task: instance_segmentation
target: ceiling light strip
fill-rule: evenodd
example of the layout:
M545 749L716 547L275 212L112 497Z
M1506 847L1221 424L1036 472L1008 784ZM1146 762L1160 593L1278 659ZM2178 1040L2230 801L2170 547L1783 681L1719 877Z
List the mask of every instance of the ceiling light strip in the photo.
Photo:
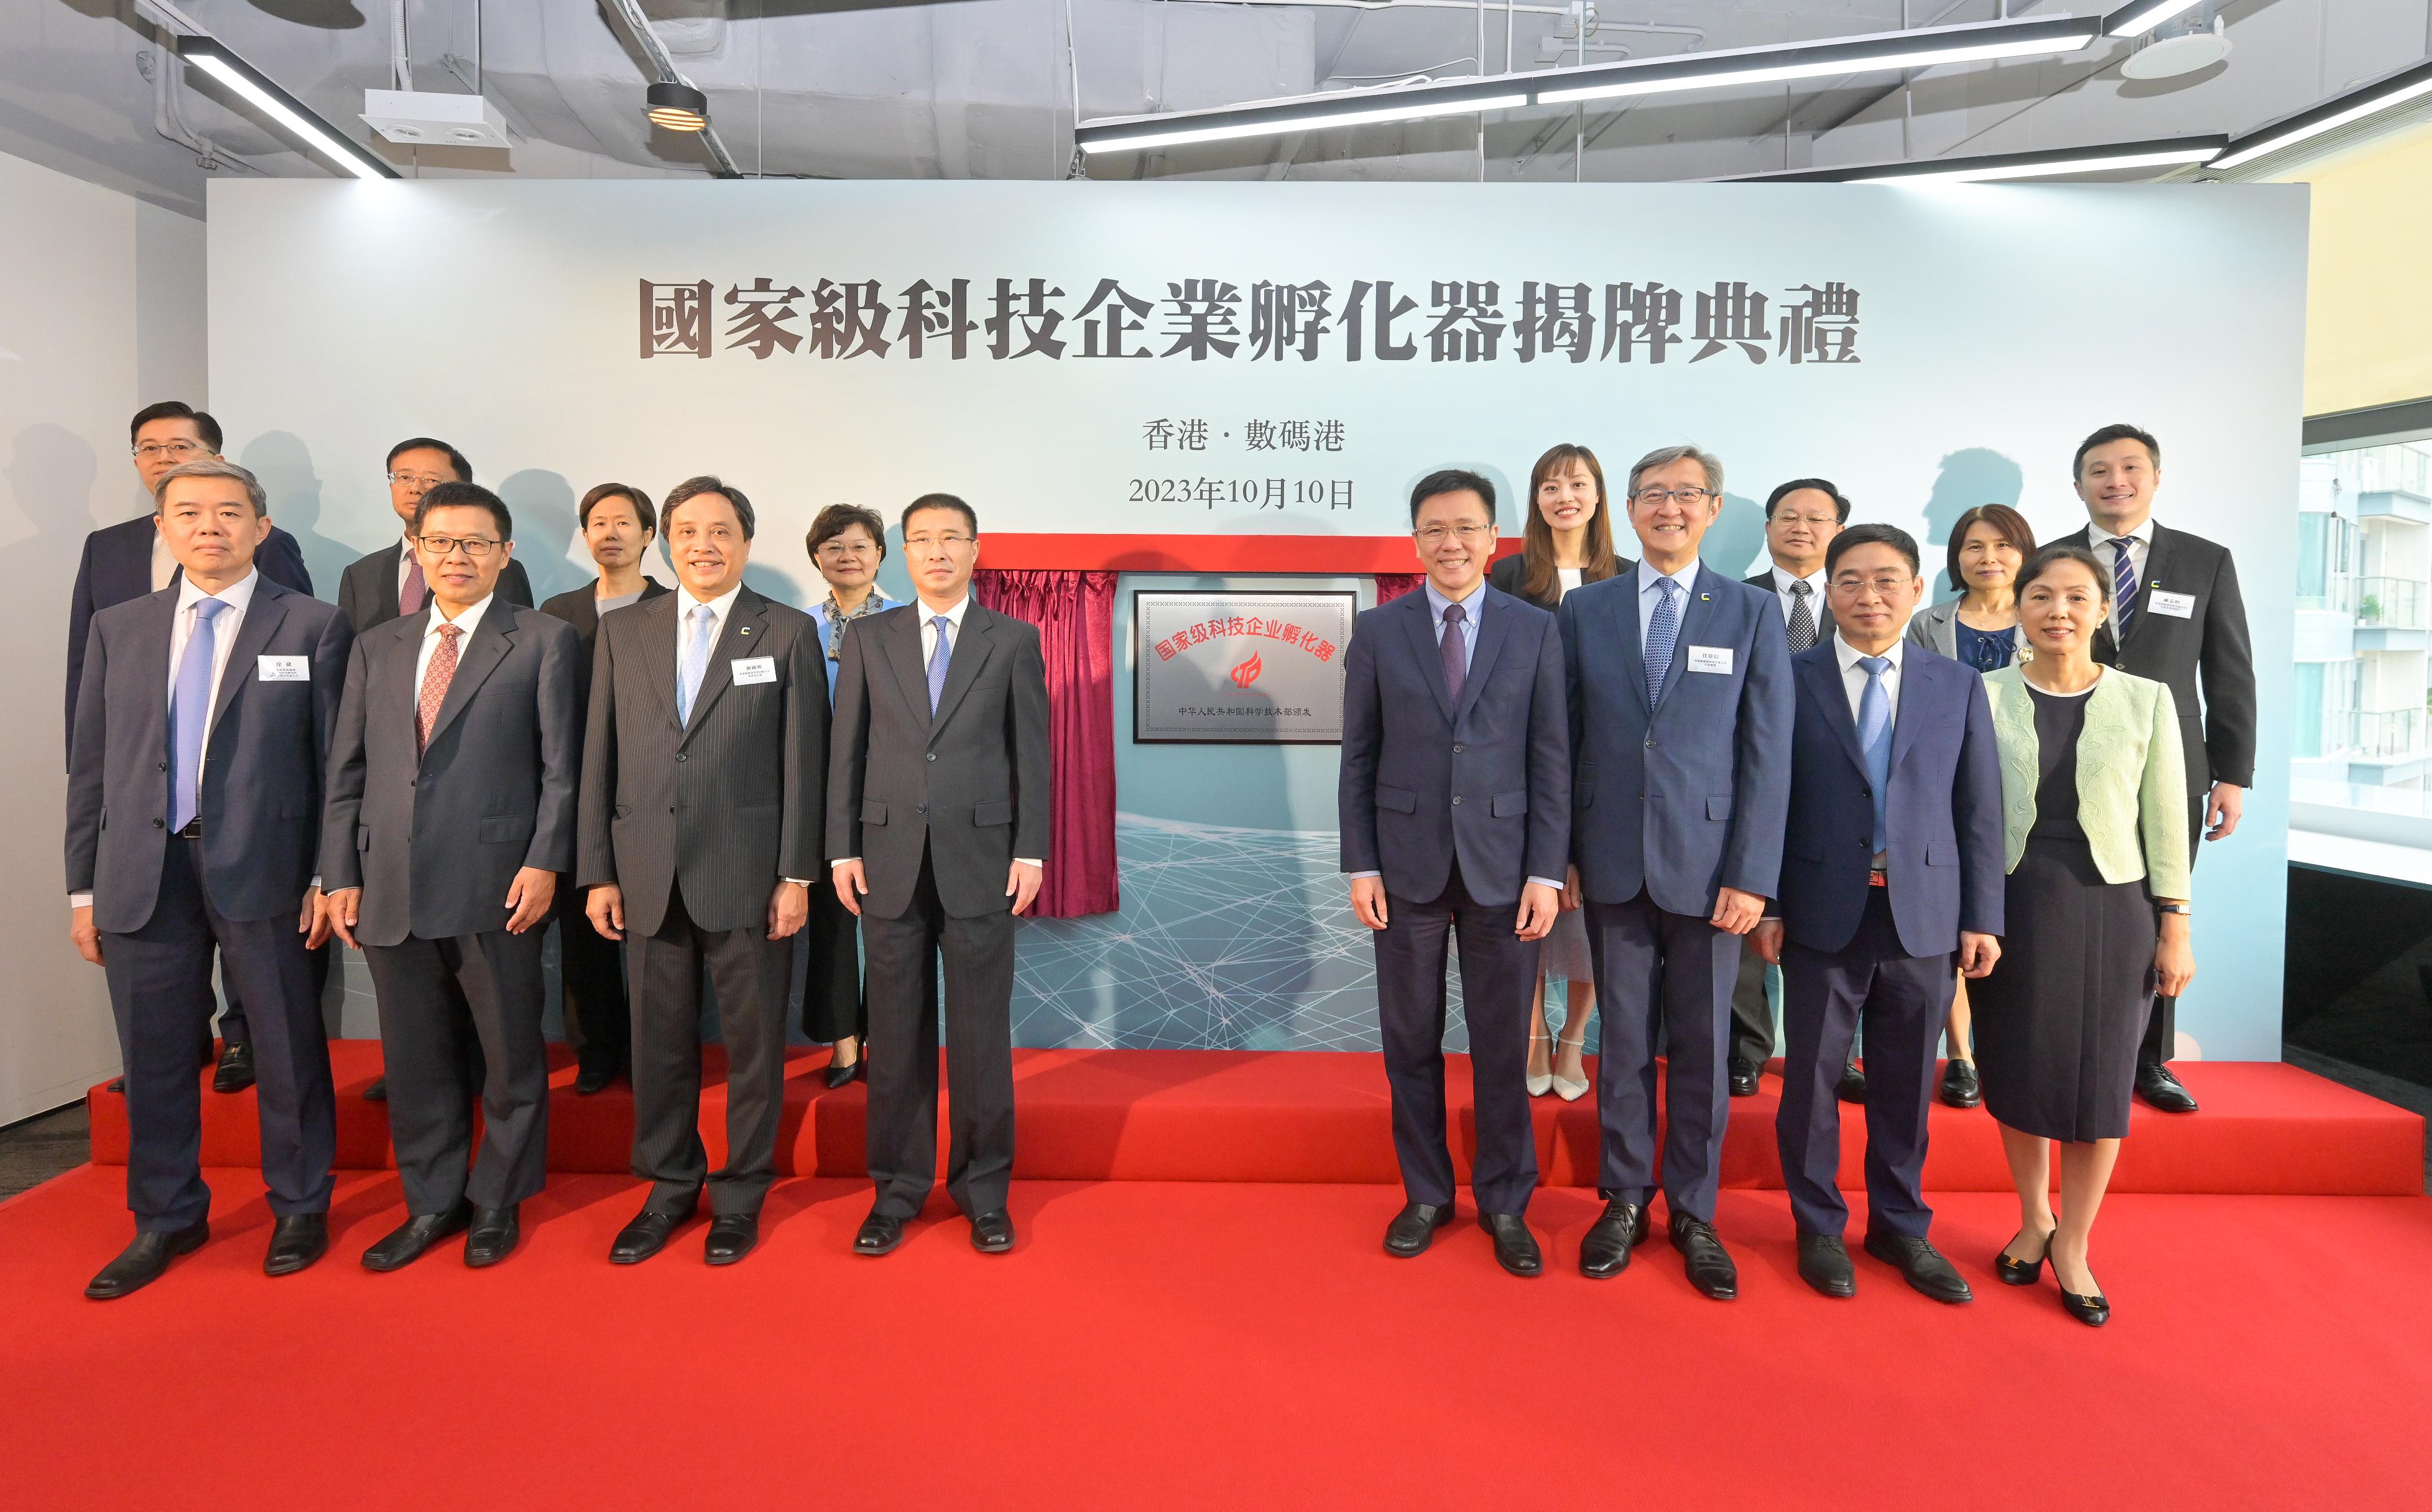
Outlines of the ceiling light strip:
M401 177L393 167L331 126L312 110L210 36L187 36L177 39L179 57L220 82L267 121L341 170L363 179Z
M2207 165L2214 169L2234 168L2432 92L2432 62L2425 62L2382 76L2323 103L2241 136L2230 144L2229 150Z
M2149 0L2149 3L2129 5L2103 19L2104 34L2115 39L2138 35L2172 19L2201 4L2204 0Z

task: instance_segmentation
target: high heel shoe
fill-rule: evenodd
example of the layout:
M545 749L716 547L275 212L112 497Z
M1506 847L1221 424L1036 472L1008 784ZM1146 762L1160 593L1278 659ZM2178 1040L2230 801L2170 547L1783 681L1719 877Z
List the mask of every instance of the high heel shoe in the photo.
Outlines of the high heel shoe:
M1591 1084L1585 1079L1569 1079L1555 1073L1550 1080L1550 1084L1557 1095L1564 1101L1576 1101L1589 1090Z
M2010 1257L2007 1245L1997 1256L1996 1268L1998 1278L2005 1284L2016 1286L2027 1286L2038 1284L2053 1238L2057 1232L2056 1227L2045 1234L2041 1251L2033 1262L2020 1262Z
M2064 1309L2073 1318L2089 1327L2103 1327L2109 1320L2111 1310L2106 1297L2099 1291L2090 1295L2073 1293L2064 1285L2059 1285L2059 1291ZM2055 1283L2059 1283L2058 1265L2053 1266ZM2047 1240L2047 1255L2051 1250Z
M1544 1075L1530 1074L1526 1077L1526 1088L1528 1095L1533 1098L1545 1096L1555 1085L1554 1079L1549 1072ZM1530 1041L1532 1046L1537 1043L1551 1043L1553 1036L1549 1034L1531 1034Z

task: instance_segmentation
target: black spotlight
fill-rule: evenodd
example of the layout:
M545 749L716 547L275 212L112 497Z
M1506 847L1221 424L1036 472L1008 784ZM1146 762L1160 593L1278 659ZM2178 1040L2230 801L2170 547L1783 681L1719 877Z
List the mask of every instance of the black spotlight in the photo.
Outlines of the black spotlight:
M687 85L673 81L662 81L649 86L646 98L648 118L654 124L672 130L700 132L708 126L708 101L702 92Z

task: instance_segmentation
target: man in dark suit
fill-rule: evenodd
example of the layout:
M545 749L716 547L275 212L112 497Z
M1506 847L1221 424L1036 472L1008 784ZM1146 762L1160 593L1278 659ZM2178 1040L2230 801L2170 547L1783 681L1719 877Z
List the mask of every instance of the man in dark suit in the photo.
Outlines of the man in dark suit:
M103 609L164 590L177 580L178 563L156 524L157 512L149 512L88 534L72 596L68 642L64 728L72 747L81 671L92 617ZM168 471L189 461L219 457L223 440L221 428L211 415L172 399L139 410L130 423L130 442L137 473L148 500ZM220 1025L222 1045L212 1089L232 1094L255 1084L255 1072L242 999L231 989ZM309 596L313 587L296 538L274 525L254 557L254 564L268 580ZM203 1056L207 1063L212 1054L209 1023L203 1030Z
M431 438L412 438L392 447L384 465L392 508L401 524L399 542L378 548L353 562L342 574L338 603L358 635L392 619L424 613L430 598L424 569L411 541L419 500L431 488L445 481L470 482L472 469L464 455L449 444ZM510 561L497 590L508 602L527 608L532 604L532 587L521 564ZM377 1078L362 1094L366 1101L386 1100L386 1075Z
M2073 484L2090 517L2087 529L2045 544L2089 546L2113 576L2115 610L2096 633L2096 661L2169 685L2179 714L2189 786L2190 836L2217 842L2234 834L2242 815L2243 791L2253 783L2256 744L2256 708L2251 641L2233 558L2224 546L2152 520L2152 509L2161 476L2157 440L2133 425L2105 426L2082 442L2073 462ZM2160 1111L2193 1113L2198 1103L2167 1067L2175 1048L2175 998L2157 996L2138 1058L2135 1092Z
M119 1298L149 1283L208 1239L211 1194L200 1174L200 1096L193 1048L213 1010L212 954L253 1009L263 1175L276 1221L264 1268L273 1276L302 1270L326 1252L335 1132L329 1067L307 950L327 930L313 876L325 754L353 635L333 608L268 581L253 563L269 528L262 488L251 473L218 459L197 459L170 471L160 482L159 528L182 568L176 584L94 615L72 744L65 847L74 944L107 973L124 1063L131 1141L127 1181L138 1237L87 1286L91 1298Z
M558 872L573 868L580 739L577 636L561 621L499 600L495 590L513 548L512 518L502 501L478 484L446 482L423 496L415 533L431 600L428 612L380 626L355 641L330 757L320 869L333 931L366 955L378 997L392 1133L408 1205L408 1222L363 1253L367 1269L395 1271L451 1235L465 1231L464 1263L479 1268L505 1259L519 1239L519 1203L543 1187L549 1094L541 951ZM468 1083L467 1037L480 1041L485 1086ZM484 1118L481 1147L472 1151L475 1102Z
M982 1253L1008 1252L1016 1236L1006 1207L1014 1141L1010 1026L1016 916L1027 911L1040 887L1049 832L1049 706L1039 630L973 602L969 586L979 550L976 512L957 496L935 493L914 500L902 516L905 554L918 602L853 622L840 647L827 804L827 844L837 899L862 918L870 1018L869 1167L877 1196L854 1240L856 1253L878 1256L895 1249L930 1191L936 1163L937 1018L922 986L942 962L952 1128L947 1187Z
M1444 1056L1446 947L1457 933L1478 1118L1473 1190L1499 1264L1517 1276L1541 1274L1542 1253L1524 1218L1538 1172L1526 1078L1530 996L1539 948L1555 920L1567 862L1570 783L1566 697L1559 632L1550 614L1484 583L1496 537L1492 482L1473 473L1447 469L1426 477L1412 492L1413 533L1427 576L1423 590L1360 614L1347 647L1339 803L1342 855L1355 914L1375 934L1380 1031L1393 1106L1393 1130L1408 1201L1386 1230L1387 1252L1415 1257L1453 1218L1455 1173L1445 1136Z
M1600 1174L1607 1207L1582 1242L1581 1271L1594 1279L1618 1275L1647 1233L1656 1152L1655 1040L1660 1026L1668 1045L1663 1177L1672 1241L1698 1290L1716 1300L1736 1296L1736 1269L1712 1226L1729 1100L1726 1076L1731 999L1742 943L1777 883L1786 804L1793 703L1786 646L1768 595L1700 566L1696 551L1721 507L1722 464L1692 446L1651 452L1631 469L1626 502L1643 554L1634 573L1572 591L1560 609L1572 723L1574 890L1584 893L1598 996Z
M1781 610L1790 651L1794 656L1832 636L1833 626L1826 590L1825 554L1830 543L1848 519L1850 503L1828 479L1810 478L1784 482L1770 493L1765 507L1765 537L1770 565L1745 580L1774 595ZM1767 963L1753 950L1743 952L1731 1000L1733 1024L1729 1070L1731 1095L1748 1098L1757 1092L1760 1074L1773 1053L1773 1011L1766 993ZM1863 1100L1863 1075L1852 1067L1845 1069L1841 1093L1846 1100Z
M668 591L643 574L643 564L655 539L656 516L649 495L629 485L606 482L587 492L578 512L583 540L601 574L596 581L548 599L539 610L572 626L580 643L578 700L587 703L592 648L601 615ZM577 1094L589 1097L603 1089L626 1067L630 1055L630 1022L621 948L591 928L580 888L561 888L556 901L564 1015L578 1046Z
M1842 1240L1849 1206L1836 1189L1841 1118L1833 1089L1853 1035L1863 1022L1871 1071L1866 1120L1867 1252L1899 1269L1916 1289L1945 1303L1971 1301L1968 1285L1927 1240L1932 1216L1920 1190L1938 1042L1954 990L1954 969L1984 976L1999 957L2006 863L2000 760L1983 680L1971 668L1902 640L1902 630L1925 591L1917 545L1907 532L1883 524L1842 530L1828 549L1828 589L1838 635L1791 658L1796 692L1789 819L1777 905L1751 936L1756 952L1783 969L1785 1085L1776 1132L1799 1235L1799 1274L1825 1296L1853 1296L1855 1275Z
M828 726L825 677L817 630L806 614L761 596L741 582L756 522L748 497L713 476L686 479L668 494L661 519L680 590L604 615L594 647L581 798L577 875L593 925L606 939L630 941L635 1173L653 1184L643 1209L616 1237L611 1261L633 1265L658 1252L708 1192L713 1217L703 1250L709 1265L733 1265L757 1246L759 1211L771 1182L782 1105L791 944L807 918L809 886L820 871L819 814ZM699 1133L702 968L711 976L728 1060L727 1163L711 1172Z

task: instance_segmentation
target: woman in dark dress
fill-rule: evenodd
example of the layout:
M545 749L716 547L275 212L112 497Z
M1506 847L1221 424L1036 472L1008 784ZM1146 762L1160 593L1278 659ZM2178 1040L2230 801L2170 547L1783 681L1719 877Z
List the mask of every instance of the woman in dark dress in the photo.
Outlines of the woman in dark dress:
M2187 905L2189 865L2184 761L2174 707L2167 685L2100 666L2090 657L2094 632L2110 612L2110 578L2083 546L2044 549L2018 577L2018 623L2034 658L1984 677L2002 765L2008 869L2002 960L1974 989L1975 1036L1984 1105L2000 1125L2021 1211L2021 1229L1996 1262L2001 1281L2033 1285L2049 1258L2068 1311L2090 1326L2108 1321L2109 1304L2088 1268L2090 1233L2128 1125L2136 1053L2155 991L2177 994L2194 975ZM2050 1142L2061 1142L2062 1192L2057 1215L2051 1202Z
M1493 564L1489 585L1552 613L1571 588L1614 577L1635 565L1615 553L1602 472L1595 454L1583 445L1559 444L1542 455L1532 469L1523 551ZM1584 1039L1596 997L1584 919L1575 889L1566 888L1562 912L1543 942L1531 1019L1527 1084L1531 1097L1554 1091L1565 1100L1576 1100L1590 1088L1583 1067ZM1565 1019L1558 1047L1549 1032L1545 1014L1545 988L1554 979L1565 982Z

